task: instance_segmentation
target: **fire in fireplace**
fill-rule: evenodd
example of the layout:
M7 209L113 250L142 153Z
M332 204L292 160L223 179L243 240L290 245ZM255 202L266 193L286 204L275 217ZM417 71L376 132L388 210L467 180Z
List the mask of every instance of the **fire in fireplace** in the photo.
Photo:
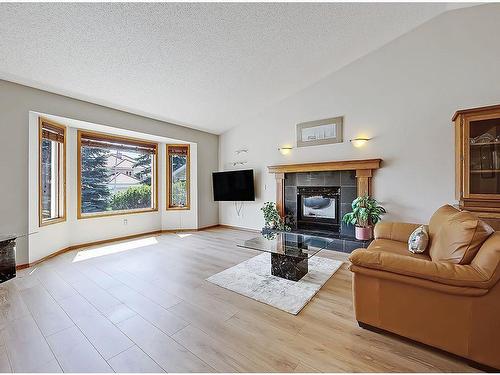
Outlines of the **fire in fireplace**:
M322 187L300 186L297 189L297 229L324 230L339 232L339 209L340 187L320 186Z

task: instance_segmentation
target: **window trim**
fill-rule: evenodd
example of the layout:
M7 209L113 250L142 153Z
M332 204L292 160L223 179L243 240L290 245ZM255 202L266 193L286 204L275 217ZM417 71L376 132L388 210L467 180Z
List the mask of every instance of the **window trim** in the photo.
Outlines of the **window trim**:
M141 213L154 212L158 212L158 143L153 141L148 141L125 136L121 136L112 134L83 130L78 130L77 133L77 219L84 219L133 214ZM81 160L81 141L82 135L92 136L106 138L115 141L131 141L135 143L151 145L149 144L155 144L154 171L154 192L153 197L154 199L152 208L139 209L121 210L96 213L82 213L81 208L81 169L82 165Z
M67 213L66 184L66 144L67 128L66 126L40 116L38 119L38 205L39 227L42 227L66 221ZM58 180L61 190L58 197L63 206L60 211L63 215L53 219L48 219L44 220L42 216L42 168L41 164L42 158L42 139L43 141L42 132L44 123L61 130L63 132L62 153L62 161L61 158L61 153L59 153L58 170ZM61 169L62 171L62 181L61 178Z
M186 211L191 209L190 204L190 195L191 197L190 188L191 184L190 183L191 178L190 173L190 144L166 144L166 163L167 167L166 184L166 194L167 192L166 201L166 210ZM169 157L169 149L176 147L187 147L186 174L186 187L187 193L186 202L186 206L180 207L171 205L170 185L171 167Z

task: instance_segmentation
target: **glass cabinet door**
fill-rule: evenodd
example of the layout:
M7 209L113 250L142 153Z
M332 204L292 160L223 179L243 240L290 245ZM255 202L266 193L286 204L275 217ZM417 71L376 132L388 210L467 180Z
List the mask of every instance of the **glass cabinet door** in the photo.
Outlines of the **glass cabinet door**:
M469 120L466 129L469 142L469 171L468 175L469 179L469 194L474 195L500 195L500 118Z

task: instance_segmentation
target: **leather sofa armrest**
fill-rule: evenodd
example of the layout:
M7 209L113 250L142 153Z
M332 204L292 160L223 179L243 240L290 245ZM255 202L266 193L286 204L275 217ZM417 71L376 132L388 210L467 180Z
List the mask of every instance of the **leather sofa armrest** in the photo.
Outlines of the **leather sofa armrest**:
M374 230L374 235L375 239L384 239L397 241L402 242L407 242L412 232L422 224L405 223L399 222L385 222L383 221L376 224Z
M351 254L349 258L353 265L392 273L431 281L443 284L462 287L471 287L475 288L488 289L494 284L494 280L486 276L478 269L471 265L462 265L445 262L434 262L430 260L423 259L381 251L371 251L368 249L357 249Z

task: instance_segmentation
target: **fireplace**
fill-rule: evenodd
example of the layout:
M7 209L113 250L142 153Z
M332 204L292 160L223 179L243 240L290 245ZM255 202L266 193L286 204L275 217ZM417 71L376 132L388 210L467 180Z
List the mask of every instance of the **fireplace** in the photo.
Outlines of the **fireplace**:
M324 172L286 173L284 183L284 192L285 220L292 229L306 233L322 233L326 235L336 235L340 234L353 237L354 233L353 227L342 223L342 217L351 210L351 204L357 195L355 171L326 171Z
M363 160L354 160L269 166L268 170L276 176L276 203L278 211L292 231L296 231L307 234L333 238L337 242L335 246L337 250L349 252L360 246L360 241L354 240L354 227L342 222L342 217L351 210L351 203L357 196L370 195L372 191L371 182L374 170L380 169L381 159L367 159ZM304 207L303 203L305 198L311 198ZM363 248L366 244L361 244Z
M340 228L339 221L339 209L340 187L324 186L297 186L296 213L297 211L297 229L324 230L330 231L338 233Z

